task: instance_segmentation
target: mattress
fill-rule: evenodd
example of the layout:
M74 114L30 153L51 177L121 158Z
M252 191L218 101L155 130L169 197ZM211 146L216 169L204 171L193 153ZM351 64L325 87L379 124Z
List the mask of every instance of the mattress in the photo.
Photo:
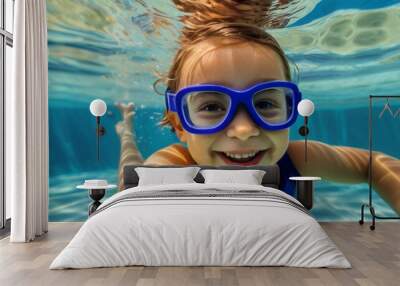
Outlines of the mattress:
M108 267L139 265L150 266L277 266L351 268L350 264L319 224L297 200L277 189L256 185L187 183L187 184L140 186L128 189L109 198L86 221L71 241L52 262L50 269Z

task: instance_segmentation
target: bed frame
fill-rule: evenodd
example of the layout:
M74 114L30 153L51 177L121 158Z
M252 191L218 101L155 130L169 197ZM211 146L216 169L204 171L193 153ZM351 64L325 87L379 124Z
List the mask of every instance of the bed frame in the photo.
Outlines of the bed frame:
M124 189L135 187L138 185L139 178L135 170L136 167L143 167L170 168L185 167L196 166L205 169L233 170L254 169L267 171L262 180L262 185L268 187L279 188L280 178L280 171L278 165L266 166L251 166L247 167L237 166L212 166L198 165L180 166L172 165L160 166L138 165L128 165L124 167L124 180L123 178L124 185ZM204 179L199 171L194 180L199 183L204 183Z
M199 167L202 169L235 170L243 170L254 169L267 171L262 180L262 185L268 187L279 189L280 181L280 170L278 165L266 166L251 166L247 167L237 166L217 166L195 165L178 166L176 165L154 166L148 165L128 165L124 167L124 175L123 179L124 185L123 190L134 187L138 185L139 178L135 170L136 167L164 168L170 168L187 167L194 166ZM311 210L313 206L313 189L312 184L307 187L303 185L296 184L296 196L297 200L301 202L308 210ZM193 179L198 183L204 183L204 179L200 173Z

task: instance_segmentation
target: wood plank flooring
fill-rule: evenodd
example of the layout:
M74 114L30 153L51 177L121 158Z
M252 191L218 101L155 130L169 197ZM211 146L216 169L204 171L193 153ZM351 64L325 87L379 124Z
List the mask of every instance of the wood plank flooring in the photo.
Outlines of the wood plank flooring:
M48 270L50 263L66 245L83 223L49 223L49 233L31 243L9 243L9 238L1 239L0 244L0 286L35 285L71 286L80 285L127 285L146 286L213 285L242 286L283 285L344 285L348 286L355 285L368 286L372 285L383 286L400 286L400 223L378 221L376 231L370 231L368 222L362 226L357 223L321 223L326 232L342 251L352 264L353 268L348 270L338 269L315 269L280 267L129 267L76 270Z

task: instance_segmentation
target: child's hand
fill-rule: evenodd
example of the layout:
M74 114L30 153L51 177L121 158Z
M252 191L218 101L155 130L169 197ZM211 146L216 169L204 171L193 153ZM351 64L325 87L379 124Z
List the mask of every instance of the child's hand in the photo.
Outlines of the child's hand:
M120 120L115 126L116 132L121 138L124 135L132 135L132 119L135 113L134 108L134 103L130 102L128 103L116 102L115 105L120 111L122 118L121 122Z
M134 108L135 110L135 106L133 102L125 103L119 102L115 102L115 106L119 109L124 120L127 117L132 117L135 113Z

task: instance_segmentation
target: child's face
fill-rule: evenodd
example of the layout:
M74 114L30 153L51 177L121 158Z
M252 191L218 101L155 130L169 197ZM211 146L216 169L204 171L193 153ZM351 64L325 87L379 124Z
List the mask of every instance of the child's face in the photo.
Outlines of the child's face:
M177 135L182 142L186 142L190 153L194 160L200 165L268 165L276 163L283 155L288 147L289 139L289 128L277 131L270 131L261 128L254 123L244 107L240 107L231 123L223 130L213 134L201 135L188 133L180 127L176 128ZM227 46L219 47L205 54L192 66L184 64L178 88L182 88L189 85L209 83L219 84L236 89L244 89L259 82L271 80L286 80L282 62L278 54L271 49L255 43L237 43ZM204 41L201 45L208 45Z

